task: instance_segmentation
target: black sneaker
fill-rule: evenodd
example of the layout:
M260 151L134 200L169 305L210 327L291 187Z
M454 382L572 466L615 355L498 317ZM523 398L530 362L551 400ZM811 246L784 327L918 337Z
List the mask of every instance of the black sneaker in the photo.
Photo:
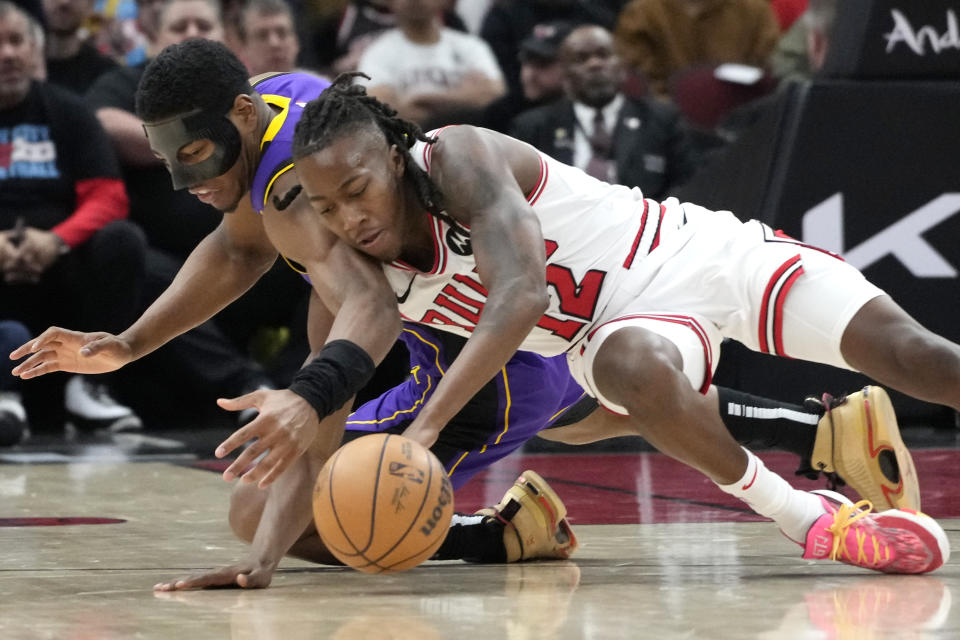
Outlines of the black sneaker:
M0 447L12 446L22 442L27 432L26 412L17 393L9 392L0 392Z
M72 424L77 430L84 431L104 430L113 433L126 433L140 431L143 426L142 421L131 408L120 404L110 396L104 384L96 382L90 377L82 375L75 375L67 382L65 390L65 406L67 417L67 422Z

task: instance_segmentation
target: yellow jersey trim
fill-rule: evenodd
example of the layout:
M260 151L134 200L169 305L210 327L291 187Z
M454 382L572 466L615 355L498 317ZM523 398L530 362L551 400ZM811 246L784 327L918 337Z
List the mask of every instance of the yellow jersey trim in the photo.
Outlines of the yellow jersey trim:
M468 452L464 452L454 465L453 464L447 473L448 477L452 476L452 475L457 467L465 458L471 452L467 451Z
M440 371L441 375L445 375L445 370L441 366L439 360L439 347L433 343L424 338L414 330L405 327L401 330L412 334L418 339L432 348L435 353L435 364L438 371Z
M269 105L278 107L282 110L271 121L261 140L260 147L261 152L267 143L272 141L283 125L289 112L289 107L291 98L272 94L262 94L261 98Z
M509 415L512 403L509 382L505 366L501 371L502 378L503 378L506 401L506 406L504 412L504 427L502 432L498 436L494 442L494 445L499 444L502 438L507 432L509 429Z
M387 418L365 421L353 421L349 420L349 415L346 424L377 424L390 421L402 414L412 412L419 406L425 402L426 396L432 387L432 378L427 374L427 386L420 398L408 409L397 410L394 414ZM439 362L439 347L435 344L429 341L412 329L404 328L402 330L413 335L418 339L431 347L435 353L435 365L442 375L446 374ZM418 385L419 381L418 373L421 367L417 366L410 371ZM290 266L296 270L290 262L284 256L284 259Z
M480 449L475 451L478 455L486 452L488 448L499 444L502 438L509 431L509 417L512 401L506 367L501 370L501 375L503 379L506 399L506 406L504 412L504 427L493 443L483 445ZM460 457L454 465L452 465L448 472L449 477L457 467L472 451L466 451Z
M432 379L428 374L426 380L427 386L420 398L408 409L398 410L390 417L374 420L359 421L347 420L347 424L377 424L390 421L398 417L399 415L412 412L425 401L425 397L432 387ZM414 368L411 372L416 378L416 374L420 367L419 366Z
M556 413L547 420L548 425L561 415L577 404L582 399L588 395L584 392L573 403L565 407Z
M291 169L294 168L294 164L292 162L275 173L268 182L265 188L264 195L264 206L266 206L271 191L275 181L282 175Z
M300 274L305 275L307 274L307 271L298 269L284 254L280 254L283 259L291 269Z

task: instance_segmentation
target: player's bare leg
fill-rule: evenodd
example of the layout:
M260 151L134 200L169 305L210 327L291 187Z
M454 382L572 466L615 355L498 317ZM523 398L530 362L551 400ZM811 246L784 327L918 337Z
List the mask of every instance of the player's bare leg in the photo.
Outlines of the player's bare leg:
M235 535L245 542L252 543L262 516L269 492L273 488L261 489L254 484L237 483L231 495L228 521ZM312 519L286 555L321 564L343 564L328 551L320 538ZM313 452L308 452L284 473L294 474L321 468L327 457Z
M960 347L926 329L911 317L888 296L880 296L865 304L854 316L846 328L841 341L841 354L850 365L882 383L919 399L948 406L960 411Z
M806 558L829 558L886 572L920 573L936 569L949 558L949 544L942 529L933 520L920 514L897 509L871 515L869 501L856 504L833 492L804 492L793 489L786 481L766 468L760 459L738 445L721 422L716 405L695 390L683 372L683 358L676 345L650 330L634 326L615 331L601 344L593 360L593 377L598 391L611 402L625 407L630 415L644 416L638 424L644 438L664 453L703 472L724 491L741 499L759 514L774 520L787 537L804 546Z
M595 358L593 370L597 387L605 397L627 408L638 433L660 451L700 471L719 484L729 484L739 479L747 468L748 459L744 450L734 439L721 421L715 399L708 398L696 391L682 372L682 355L674 344L653 332L637 327L630 327L615 332L604 342Z
M912 458L901 438L896 414L887 394L881 387L869 386L855 392L836 397L828 394L808 398L801 406L760 397L730 389L711 386L705 397L717 405L726 428L740 444L747 446L759 442L763 447L792 452L801 458L797 474L814 479L825 473L831 487L837 484L847 484L862 497L871 501L877 509L900 508L920 510L919 484ZM634 419L596 408L576 423L541 430L537 435L542 439L572 445L581 445L617 437L642 435L642 416Z

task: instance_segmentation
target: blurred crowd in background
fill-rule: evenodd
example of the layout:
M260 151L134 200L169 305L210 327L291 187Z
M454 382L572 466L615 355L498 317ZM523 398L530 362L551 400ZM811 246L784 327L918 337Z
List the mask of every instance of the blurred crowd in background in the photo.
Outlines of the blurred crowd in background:
M195 37L224 41L247 66L251 75L297 70L332 78L348 70L366 73L369 91L427 130L452 123L471 123L511 134L606 181L640 187L648 197L663 198L695 174L708 158L736 138L750 106L789 82L814 74L823 62L835 0L0 0L0 268L0 350L6 353L50 325L120 332L168 286L191 249L218 224L221 214L185 192L173 192L167 172L150 150L134 111L134 94L145 64L165 46ZM0 446L21 442L29 432L94 431L125 432L217 411L212 400L257 389L285 387L308 353L305 330L308 286L281 262L246 296L210 321L123 370L123 376L47 376L23 385L7 374L0 381ZM388 358L369 394L377 393L406 373L405 355L398 350Z

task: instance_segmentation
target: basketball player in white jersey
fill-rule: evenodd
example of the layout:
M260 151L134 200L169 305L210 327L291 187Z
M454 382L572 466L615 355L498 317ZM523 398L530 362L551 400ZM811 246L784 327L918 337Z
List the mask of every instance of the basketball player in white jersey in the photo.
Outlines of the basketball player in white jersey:
M471 337L406 434L429 446L446 423L518 348L546 355L567 353L573 376L610 411L639 418L631 426L655 447L703 472L721 488L776 522L787 537L804 548L805 558L828 558L892 573L923 573L940 567L950 555L946 535L930 517L904 509L873 513L868 502L853 504L837 493L796 491L732 439L705 396L724 336L758 350L858 370L915 397L960 409L960 348L924 329L860 273L836 257L780 236L756 220L743 224L728 212L713 212L671 199L657 204L636 190L602 183L511 138L468 126L445 128L430 138L344 78L308 106L296 130L294 149L298 178L317 215L289 220L279 211L263 221L281 252L308 266L320 224L350 245L380 261L397 295L401 318ZM255 445L234 464L248 464L258 452ZM318 397L326 383L318 370L315 380ZM240 445L240 437L227 441L227 447Z

